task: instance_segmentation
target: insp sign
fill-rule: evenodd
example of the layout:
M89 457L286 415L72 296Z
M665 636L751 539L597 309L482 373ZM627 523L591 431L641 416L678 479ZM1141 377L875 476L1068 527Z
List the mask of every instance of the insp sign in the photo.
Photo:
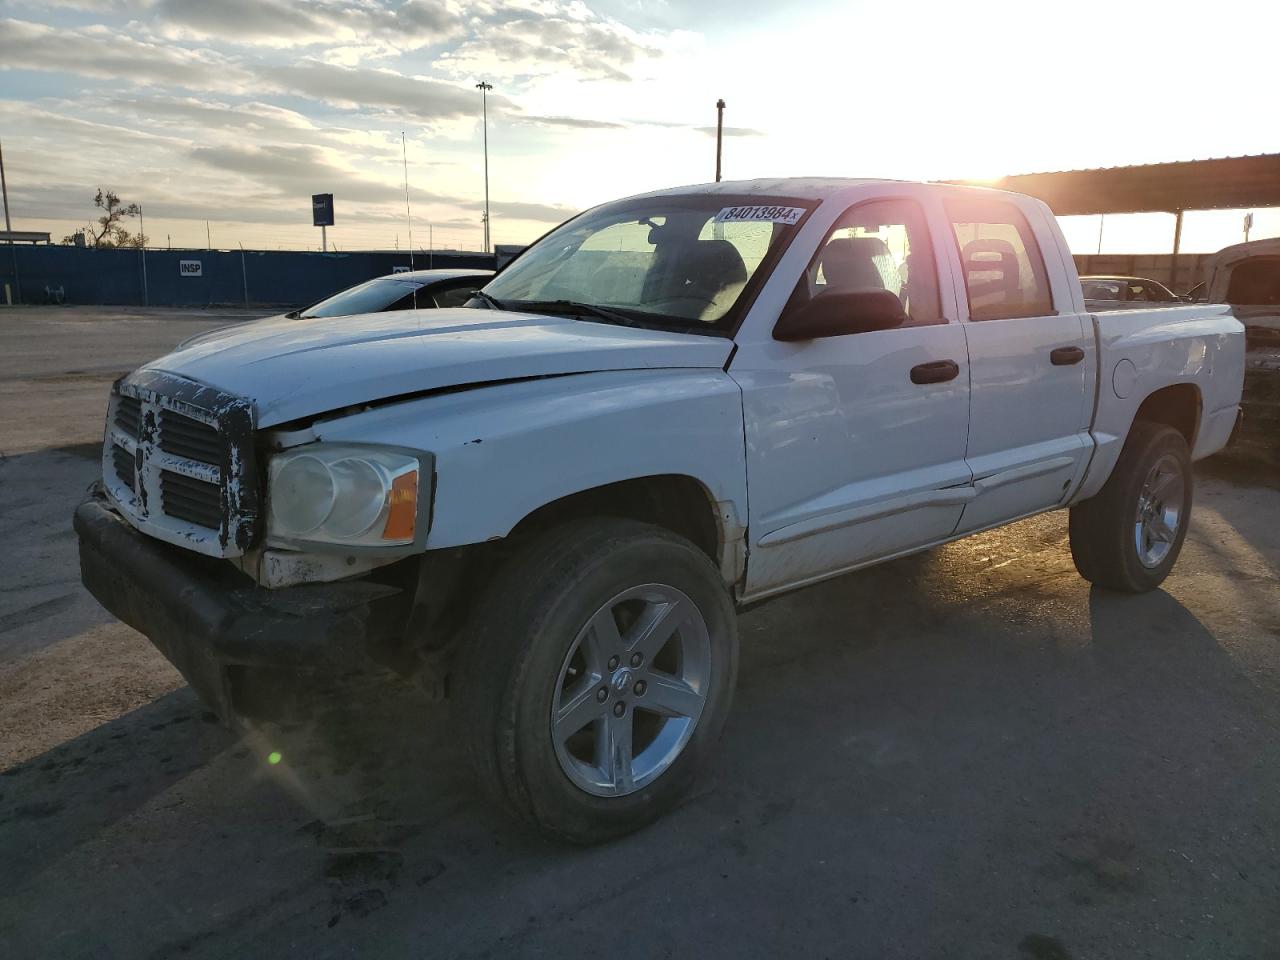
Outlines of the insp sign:
M179 260L179 272L181 277L202 277L202 261L198 260Z

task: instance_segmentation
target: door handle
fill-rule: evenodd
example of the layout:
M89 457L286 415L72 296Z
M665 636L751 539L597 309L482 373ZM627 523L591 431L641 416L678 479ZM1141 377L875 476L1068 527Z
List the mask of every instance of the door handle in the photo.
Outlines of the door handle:
M913 383L918 385L945 382L955 379L959 373L959 365L953 360L944 360L920 364L911 368L910 378Z
M1083 349L1077 346L1069 346L1053 349L1050 354L1051 362L1054 365L1072 365L1077 363L1084 359L1084 353Z

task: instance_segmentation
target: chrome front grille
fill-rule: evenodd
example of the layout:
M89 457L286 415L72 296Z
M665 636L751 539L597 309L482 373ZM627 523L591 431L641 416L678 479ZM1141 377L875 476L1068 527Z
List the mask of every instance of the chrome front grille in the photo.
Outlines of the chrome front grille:
M103 482L119 508L141 531L205 554L226 557L238 556L250 547L256 535L258 490L253 444L254 411L251 403L171 374L143 370L117 382L112 395L103 460Z

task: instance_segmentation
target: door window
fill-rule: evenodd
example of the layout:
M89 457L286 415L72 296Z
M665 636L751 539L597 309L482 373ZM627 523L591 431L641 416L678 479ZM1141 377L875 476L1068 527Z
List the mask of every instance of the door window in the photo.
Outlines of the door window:
M1044 316L1054 313L1046 270L1035 236L1020 210L1009 203L961 200L946 203L960 255L971 319L986 320Z
M886 290L900 298L908 318L904 326L916 326L946 322L941 316L935 262L923 216L917 205L906 200L885 200L865 203L852 208L840 218L825 239L801 280L792 301L793 306L804 303L828 290Z

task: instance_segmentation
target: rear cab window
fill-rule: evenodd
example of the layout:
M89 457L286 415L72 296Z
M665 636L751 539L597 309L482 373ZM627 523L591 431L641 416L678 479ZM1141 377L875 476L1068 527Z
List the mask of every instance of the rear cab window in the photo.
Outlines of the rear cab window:
M949 200L945 204L959 253L971 319L977 321L1037 317L1055 314L1047 272L1037 240L1023 213L1014 205L1007 202L963 199Z

